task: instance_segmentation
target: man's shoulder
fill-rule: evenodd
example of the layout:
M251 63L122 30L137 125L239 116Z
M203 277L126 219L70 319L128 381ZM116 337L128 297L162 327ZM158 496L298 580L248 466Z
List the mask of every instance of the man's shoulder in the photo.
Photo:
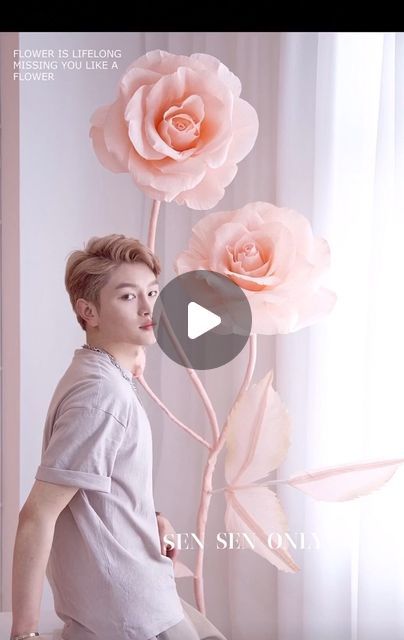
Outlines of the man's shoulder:
M58 382L54 395L54 400L58 405L58 411L65 411L73 406L87 408L98 409L112 415L125 426L133 413L133 393L129 381L125 380L117 370L117 376L113 370L106 371L101 367L96 367L89 369L75 366L73 362Z

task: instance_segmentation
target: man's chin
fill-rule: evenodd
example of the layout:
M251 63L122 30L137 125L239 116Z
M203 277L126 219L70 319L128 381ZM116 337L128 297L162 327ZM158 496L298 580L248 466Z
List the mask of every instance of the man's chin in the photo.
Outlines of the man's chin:
M152 329L148 331L143 331L145 332L141 335L136 336L135 340L136 344L140 345L141 346L147 346L156 343L156 338L154 333Z

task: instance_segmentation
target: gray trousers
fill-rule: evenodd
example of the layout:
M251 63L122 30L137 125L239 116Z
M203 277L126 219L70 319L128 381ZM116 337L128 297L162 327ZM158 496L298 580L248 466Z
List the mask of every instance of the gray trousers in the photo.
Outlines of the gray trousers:
M184 612L184 617L180 622L150 639L151 640L227 640L223 634L202 614L185 600L180 597Z

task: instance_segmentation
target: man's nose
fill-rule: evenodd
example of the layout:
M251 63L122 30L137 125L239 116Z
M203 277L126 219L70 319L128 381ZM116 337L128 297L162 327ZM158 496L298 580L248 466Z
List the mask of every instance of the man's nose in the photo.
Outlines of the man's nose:
M140 303L139 308L139 314L144 315L151 315L152 310L152 306L151 301L149 302L148 300L144 300Z

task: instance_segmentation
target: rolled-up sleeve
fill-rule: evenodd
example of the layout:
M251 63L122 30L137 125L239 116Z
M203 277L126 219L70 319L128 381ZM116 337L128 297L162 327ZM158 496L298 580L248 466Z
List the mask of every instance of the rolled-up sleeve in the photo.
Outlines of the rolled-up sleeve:
M71 407L57 417L53 426L52 434L42 456L35 478L43 481L109 493L111 489L111 476L117 454L126 432L125 426L109 413L99 408Z

